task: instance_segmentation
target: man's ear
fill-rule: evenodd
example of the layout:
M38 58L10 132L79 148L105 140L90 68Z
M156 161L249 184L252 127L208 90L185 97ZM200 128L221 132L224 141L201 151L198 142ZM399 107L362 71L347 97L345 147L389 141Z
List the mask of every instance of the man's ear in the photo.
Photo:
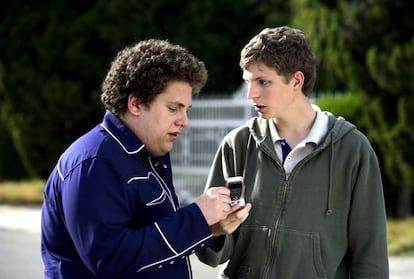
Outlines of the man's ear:
M130 93L128 97L128 101L127 110L133 115L137 116L139 115L141 110L142 110L142 105L139 98L137 97L132 93Z
M303 75L302 71L296 71L293 75L292 79L294 83L294 87L297 89L301 90L303 86L304 80L304 73Z

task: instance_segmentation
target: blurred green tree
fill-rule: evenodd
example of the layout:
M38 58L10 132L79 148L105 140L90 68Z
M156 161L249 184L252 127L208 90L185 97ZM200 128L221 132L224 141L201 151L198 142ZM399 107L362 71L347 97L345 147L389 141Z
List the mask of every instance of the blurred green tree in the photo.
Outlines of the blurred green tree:
M233 0L212 1L208 0L191 1L147 0L82 1L54 0L36 2L4 0L0 12L0 59L3 71L3 82L0 94L1 124L0 142L6 143L0 147L0 155L15 153L20 162L21 177L46 177L57 160L59 155L74 139L88 130L102 118L103 110L99 100L100 86L110 62L117 52L125 46L150 37L166 39L183 45L204 61L209 71L209 81L203 92L210 94L228 94L237 89L241 80L238 64L239 52L249 37L263 26L267 11L278 2L278 12L272 12L281 16L272 22L282 24L287 14L282 1L266 1L244 0L235 4ZM0 176L10 177L10 168L1 167L13 162L1 155Z
M385 0L345 0L329 1L292 0L292 5L301 5L301 9L296 9L292 17L292 24L301 28L309 35L319 58L320 78L323 82L322 86L333 86L332 91L345 89L362 94L363 110L360 116L360 128L365 131L382 158L382 165L388 185L399 189L399 195L397 203L397 216L404 217L411 213L412 189L414 189L414 149L411 145L414 141L414 27L411 2L402 0L391 1Z

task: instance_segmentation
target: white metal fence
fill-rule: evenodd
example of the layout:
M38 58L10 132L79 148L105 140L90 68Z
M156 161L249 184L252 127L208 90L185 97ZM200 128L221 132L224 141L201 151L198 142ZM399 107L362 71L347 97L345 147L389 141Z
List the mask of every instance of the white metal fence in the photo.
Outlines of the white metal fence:
M236 127L241 125L256 114L250 102L245 97L238 96L242 94L235 94L234 98L225 98L212 99L194 98L192 107L189 113L189 126L182 133L174 145L174 149L171 153L175 186L183 204L191 202L200 194L203 192L207 175L212 161L217 149L225 134Z

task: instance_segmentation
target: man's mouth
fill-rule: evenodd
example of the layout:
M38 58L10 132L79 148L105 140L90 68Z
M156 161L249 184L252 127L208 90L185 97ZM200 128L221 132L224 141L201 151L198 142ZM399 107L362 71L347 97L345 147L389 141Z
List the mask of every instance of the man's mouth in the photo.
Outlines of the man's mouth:
M181 132L173 132L169 133L170 137L174 140L175 140L179 137L180 133Z
M263 111L265 108L265 106L259 105L254 105L254 108L256 112L263 112Z

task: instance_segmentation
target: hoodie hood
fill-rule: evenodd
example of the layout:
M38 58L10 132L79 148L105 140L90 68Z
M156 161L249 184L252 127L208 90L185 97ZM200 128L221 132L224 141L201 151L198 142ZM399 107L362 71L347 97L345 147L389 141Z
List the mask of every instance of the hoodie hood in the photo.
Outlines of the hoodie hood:
M324 112L328 115L328 132L325 139L321 145L322 148L326 148L329 144L333 144L347 134L357 128L353 124L349 122L342 117L341 116L337 117L328 112ZM270 134L268 130L268 120L260 117L254 117L247 121L247 125L252 136L258 145L266 140L266 139L270 137Z

